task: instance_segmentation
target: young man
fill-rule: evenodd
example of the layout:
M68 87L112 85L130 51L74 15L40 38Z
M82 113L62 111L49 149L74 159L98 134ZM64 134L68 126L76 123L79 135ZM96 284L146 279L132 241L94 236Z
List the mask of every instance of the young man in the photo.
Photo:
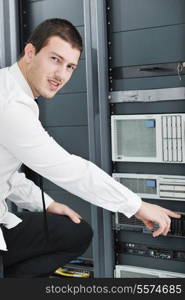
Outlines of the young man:
M152 230L154 221L159 224L159 229L152 233L154 237L161 234L166 235L170 229L170 217L179 218L178 214L158 206L143 202L136 194L114 180L107 174L91 162L71 154L66 151L52 139L44 129L38 119L38 107L34 99L40 96L50 99L69 81L75 68L77 67L82 50L82 41L78 32L72 24L65 20L57 19L51 19L43 22L35 29L27 43L19 60L11 67L0 70L0 221L1 225L0 234L0 247L4 263L5 277L26 277L45 276L53 272L58 266L62 266L70 260L82 254L88 246L92 237L92 231L89 225L75 212L65 205L58 203L45 194L46 207L48 214L49 241L46 242L42 224L42 215L38 213L22 213L19 218L9 212L5 200L7 198L14 202L17 206L32 211L42 211L41 191L35 184L18 171L22 163L54 183L89 202L114 212L118 211L130 218L133 214Z

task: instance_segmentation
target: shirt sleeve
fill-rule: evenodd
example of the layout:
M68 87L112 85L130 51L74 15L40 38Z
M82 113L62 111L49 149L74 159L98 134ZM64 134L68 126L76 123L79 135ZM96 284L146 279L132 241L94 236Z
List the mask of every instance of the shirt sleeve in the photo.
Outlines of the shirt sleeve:
M91 162L75 155L69 153L63 148L45 131L37 117L31 108L23 103L16 102L5 109L3 113L0 117L0 132L1 140L4 146L10 152L19 160L30 168L59 186L91 203L114 212L121 212L130 218L138 210L141 204L140 197L121 184L117 182L105 172Z
M26 178L25 173L15 172L9 181L11 185L11 192L8 196L8 199L15 203L18 207L32 211L41 211L43 210L42 197L41 189L32 181ZM47 208L54 201L50 196L45 193L44 192L45 207Z

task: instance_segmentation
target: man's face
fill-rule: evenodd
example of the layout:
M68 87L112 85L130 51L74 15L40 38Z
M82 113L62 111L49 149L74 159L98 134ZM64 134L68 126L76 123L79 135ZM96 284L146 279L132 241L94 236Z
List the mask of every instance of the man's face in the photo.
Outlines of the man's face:
M28 65L27 74L27 80L30 86L35 97L41 96L48 99L54 97L57 92L68 82L71 77L74 70L77 66L79 59L80 55L80 51L78 49L74 48L67 42L56 36L50 38L46 46L44 47L35 55L35 51L34 52ZM33 46L30 46L35 50Z

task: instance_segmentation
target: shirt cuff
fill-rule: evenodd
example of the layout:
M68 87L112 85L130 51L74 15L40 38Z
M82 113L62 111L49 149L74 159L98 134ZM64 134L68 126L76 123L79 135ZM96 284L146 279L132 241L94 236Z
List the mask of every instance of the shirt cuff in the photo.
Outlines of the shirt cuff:
M132 200L127 202L127 205L124 204L126 203L121 203L120 207L118 211L119 212L123 213L127 217L129 218L136 214L136 212L140 209L142 202L141 198L136 194L134 194L134 199L132 194Z
M49 205L53 202L54 202L54 198L53 200L48 194L44 193L44 197L45 205L46 209L47 209Z

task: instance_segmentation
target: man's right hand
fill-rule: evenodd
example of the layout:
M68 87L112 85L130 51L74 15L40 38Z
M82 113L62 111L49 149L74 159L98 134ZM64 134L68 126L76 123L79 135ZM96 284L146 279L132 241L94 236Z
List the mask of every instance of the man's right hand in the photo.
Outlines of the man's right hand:
M162 234L162 235L166 236L170 230L171 221L171 217L175 218L179 218L182 216L177 213L159 206L142 201L142 203L140 209L136 212L135 217L143 222L148 229L153 230L154 226L153 222L157 223L160 227L155 231L152 233L153 237L156 237Z

